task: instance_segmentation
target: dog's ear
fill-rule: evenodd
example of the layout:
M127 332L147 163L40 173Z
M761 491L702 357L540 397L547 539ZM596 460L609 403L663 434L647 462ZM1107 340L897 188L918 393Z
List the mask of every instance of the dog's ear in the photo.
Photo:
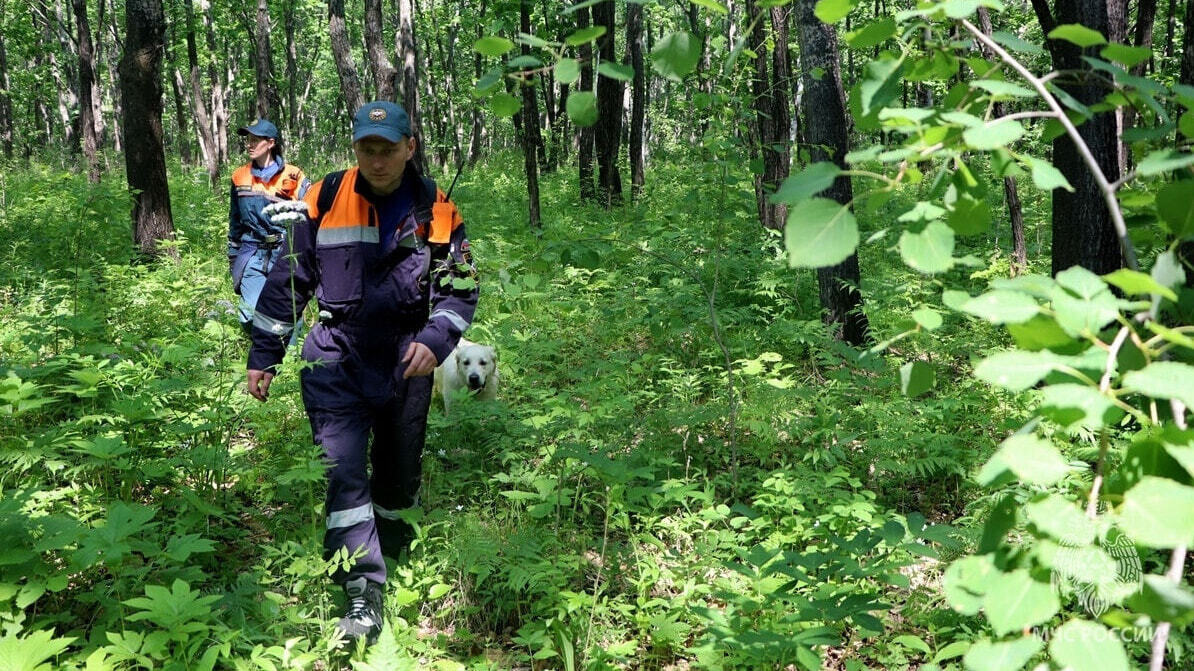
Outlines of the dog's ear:
M496 362L499 358L497 352L495 348L491 346L487 346L486 349L489 356L492 360Z

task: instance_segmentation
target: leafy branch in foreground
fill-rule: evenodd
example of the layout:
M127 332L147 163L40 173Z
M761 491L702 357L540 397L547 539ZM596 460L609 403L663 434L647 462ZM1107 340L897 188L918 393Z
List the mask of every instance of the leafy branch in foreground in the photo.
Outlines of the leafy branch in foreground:
M1045 132L1069 136L1103 196L1127 267L1101 277L1078 265L1050 277L1030 275L992 281L990 290L977 297L946 287L941 299L948 308L1006 328L1016 347L984 358L975 369L976 377L1012 392L1039 394L1036 417L1003 444L976 476L984 487L1015 489L1015 496L1004 496L989 517L976 553L952 563L945 575L946 601L959 613L985 616L994 638L977 641L963 658L967 669L1020 669L1045 649L1055 667L1084 668L1097 657L1100 669L1128 669L1127 633L1152 637L1151 669L1162 668L1170 623L1194 621L1194 596L1177 581L1194 534L1194 437L1184 416L1194 401L1194 348L1189 325L1172 325L1192 307L1179 247L1194 238L1194 181L1189 180L1194 154L1173 147L1173 135L1137 134L1130 145L1138 159L1134 173L1112 182L1077 128L1094 113L1056 85L1071 73L1035 74L1010 52L1024 46L1015 40L985 35L968 18L980 5L1000 9L1000 2L949 0L920 6L868 27L867 47L893 41L896 49L879 52L850 96L860 129L889 131L905 138L894 146L877 145L847 154L848 169L817 162L787 180L774 197L790 206L786 237L791 266L828 266L855 252L860 236L854 205L877 211L897 193L917 191L915 205L900 215L899 252L907 266L925 274L942 274L959 265L980 265L972 256L955 257L959 237L984 232L991 222L981 160L985 156L997 178L1027 171L1039 190L1073 189L1061 170L1022 146L1030 132L1020 121L1045 118ZM1178 85L1168 89L1123 70L1134 56L1117 44L1084 59L1110 89L1099 109L1137 106L1159 128L1173 129L1165 105L1194 107L1194 90ZM1159 187L1147 183L1136 189L1134 207L1139 210L1143 191L1161 244L1150 251L1152 270L1141 273L1118 193L1128 182L1176 174L1180 181ZM896 107L896 85L902 78L950 80L964 62L973 78L955 83L935 107ZM816 196L841 175L873 178L880 186L844 205ZM1048 37L1087 47L1107 44L1103 36L1080 25L1053 28ZM1166 575L1142 575L1141 555L1154 550L1172 551ZM931 386L931 365L907 368L903 388L919 392ZM1095 445L1093 463L1068 456L1058 440ZM818 16L839 20L849 11L848 3L821 0ZM949 36L967 34L1000 59L996 63L973 55L972 44ZM993 116L997 103L1031 103L1043 104ZM1028 531L1013 542L1008 534L1019 526ZM1009 68L1029 86L1006 79ZM913 332L934 327L919 321ZM904 333L875 348L882 350Z

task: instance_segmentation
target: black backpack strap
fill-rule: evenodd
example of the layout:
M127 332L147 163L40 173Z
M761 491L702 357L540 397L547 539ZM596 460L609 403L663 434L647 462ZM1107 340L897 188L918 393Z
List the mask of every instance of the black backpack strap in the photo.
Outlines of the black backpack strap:
M316 206L320 214L320 220L331 207L342 183L345 171L339 171L328 174L324 177L317 200Z

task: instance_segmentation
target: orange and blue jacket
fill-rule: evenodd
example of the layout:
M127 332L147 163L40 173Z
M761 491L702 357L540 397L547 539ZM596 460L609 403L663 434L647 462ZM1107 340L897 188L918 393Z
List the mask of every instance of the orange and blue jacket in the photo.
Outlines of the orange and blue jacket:
M269 274L254 313L248 369L270 370L282 360L290 334L312 296L317 299L321 324L339 330L350 340L357 334L414 334L414 341L426 345L440 363L449 355L473 318L479 294L469 243L458 209L430 179L424 178L409 164L399 189L406 189L412 206L399 221L380 222L375 196L356 168L331 174L315 184L305 196L309 216L295 225L289 242ZM386 240L380 233L386 228L395 232Z
M284 231L270 222L269 218L262 213L263 208L273 202L303 198L311 185L299 167L286 164L279 155L275 160L279 170L267 179L262 179L260 170L255 170L251 162L240 167L233 174L231 180L230 210L228 236L228 256L236 256L245 244L254 247L264 244L277 242Z

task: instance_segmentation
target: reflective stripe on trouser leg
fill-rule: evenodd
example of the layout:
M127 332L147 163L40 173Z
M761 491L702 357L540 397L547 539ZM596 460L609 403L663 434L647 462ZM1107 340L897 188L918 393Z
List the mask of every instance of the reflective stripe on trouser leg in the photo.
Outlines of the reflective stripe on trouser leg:
M386 569L381 555L369 489L367 470L367 450L371 419L366 411L345 408L332 411L308 408L315 439L332 464L328 471L328 487L325 508L328 512L327 527L324 538L324 558L329 558L342 548L347 548L350 555L363 548L363 553L348 572L338 567L332 577L335 582L342 583L350 578L363 576L374 582L382 583L386 582Z

